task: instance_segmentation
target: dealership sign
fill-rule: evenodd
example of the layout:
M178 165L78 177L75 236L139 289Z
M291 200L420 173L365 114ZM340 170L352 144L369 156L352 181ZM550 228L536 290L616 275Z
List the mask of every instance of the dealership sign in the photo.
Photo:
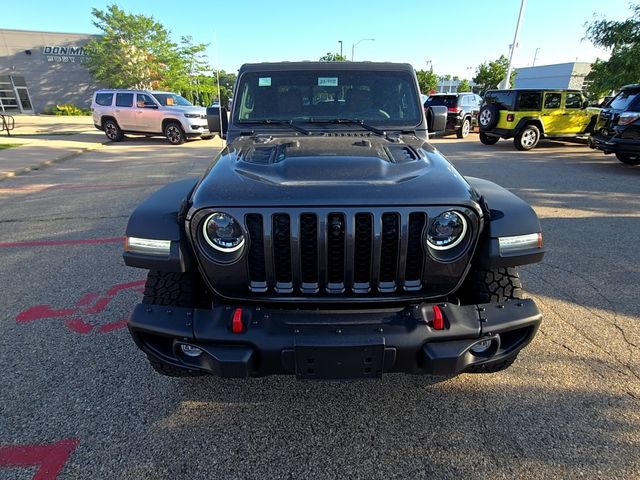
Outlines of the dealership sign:
M49 45L43 47L43 55L47 56L47 61L57 63L82 63L87 54L83 46L61 46Z

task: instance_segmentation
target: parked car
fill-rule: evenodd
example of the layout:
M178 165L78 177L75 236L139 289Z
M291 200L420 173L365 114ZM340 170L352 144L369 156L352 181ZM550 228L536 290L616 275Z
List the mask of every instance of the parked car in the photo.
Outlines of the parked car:
M455 132L458 138L466 138L473 128L478 125L478 115L482 99L480 96L470 92L457 93L435 94L428 97L424 103L425 109L434 106L446 106L448 110L448 118L446 128L446 133L451 133Z
M300 378L375 378L387 371L441 375L495 372L508 367L536 333L542 316L532 299L523 299L517 266L541 261L543 254L541 226L533 209L514 194L486 180L462 176L428 141L427 123L412 65L366 62L286 62L243 65L239 72L229 124L225 111L212 116L214 130L229 142L200 178L189 178L167 185L142 203L131 215L126 230L125 264L149 270L142 303L136 306L127 324L133 339L159 373L175 376L211 374L232 377L296 374ZM448 111L443 107L431 107L431 130L443 130Z
M541 138L558 139L577 137L587 137L595 126L600 110L599 108L588 107L588 101L580 90L511 89L513 90L491 90L486 92L479 116L480 133L479 138L484 145L493 145L501 138L506 139L513 138L515 147L519 150L529 150L535 147Z
M136 90L109 89L96 91L93 97L91 108L94 124L97 129L104 131L107 137L113 141L121 141L126 133L141 134L149 136L162 135L166 137L171 144L180 144L185 142L187 138L196 138L209 134L205 108L194 106L181 96L171 92Z
M621 88L620 92L615 96L601 112L594 132L590 139L590 147L600 149L606 154L614 153L621 162L631 165L640 165L640 84L631 84Z

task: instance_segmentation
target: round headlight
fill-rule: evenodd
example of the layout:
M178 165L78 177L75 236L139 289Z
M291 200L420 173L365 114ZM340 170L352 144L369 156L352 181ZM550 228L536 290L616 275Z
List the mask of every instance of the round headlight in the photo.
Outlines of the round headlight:
M203 222L203 236L207 243L216 250L228 253L238 251L244 244L244 235L241 227L234 217L222 212L214 212Z
M446 250L454 247L460 243L464 238L467 231L467 221L463 215L455 211L446 211L437 216L433 221L427 233L427 243L429 247L438 250Z

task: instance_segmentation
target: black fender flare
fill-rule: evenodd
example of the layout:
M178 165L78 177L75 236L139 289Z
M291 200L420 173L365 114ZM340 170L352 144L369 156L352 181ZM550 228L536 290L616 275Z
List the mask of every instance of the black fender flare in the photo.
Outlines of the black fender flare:
M484 230L476 252L476 264L483 268L497 268L523 265L540 262L544 255L544 248L535 248L508 254L501 254L498 238L532 234L541 232L540 222L537 215L531 206L523 200L508 190L490 181L473 177L465 177L471 186L481 197L481 203L488 214L484 226Z
M539 117L522 117L518 122L515 128L516 136L528 123L534 123L540 130L541 135L544 136L545 132L544 124Z
M173 272L185 272L191 270L196 263L184 227L184 216L188 209L190 196L200 177L190 177L169 184L156 191L137 206L130 216L126 229L126 236L140 238L171 241L170 253L168 257L161 257L128 252L123 253L125 264L132 267Z

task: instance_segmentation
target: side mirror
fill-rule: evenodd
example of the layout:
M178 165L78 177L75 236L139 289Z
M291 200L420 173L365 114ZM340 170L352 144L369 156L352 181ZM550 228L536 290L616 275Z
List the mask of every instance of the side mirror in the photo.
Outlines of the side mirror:
M225 138L228 127L228 116L227 109L223 107L216 106L214 107L207 107L206 111L207 117L208 128L211 133L217 133L221 138Z
M582 104L582 109L587 109L585 108L589 107L589 101L585 99Z
M446 127L447 120L448 110L446 106L431 106L426 109L427 128L429 133L437 133L445 131Z

